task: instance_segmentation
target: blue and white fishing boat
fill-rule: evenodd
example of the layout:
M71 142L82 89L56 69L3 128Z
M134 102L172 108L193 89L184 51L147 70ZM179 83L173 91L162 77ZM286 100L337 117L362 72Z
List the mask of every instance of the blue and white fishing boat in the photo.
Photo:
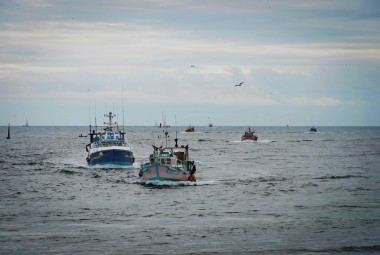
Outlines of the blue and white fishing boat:
M90 143L86 146L86 150L88 153L86 160L90 166L103 165L130 166L132 166L135 160L131 147L127 143L124 130L119 130L117 123L112 121L112 120L116 115L111 112L103 116L108 117L108 122L104 122L104 124L107 124L103 131L97 132L93 129L91 133L91 125L90 128Z

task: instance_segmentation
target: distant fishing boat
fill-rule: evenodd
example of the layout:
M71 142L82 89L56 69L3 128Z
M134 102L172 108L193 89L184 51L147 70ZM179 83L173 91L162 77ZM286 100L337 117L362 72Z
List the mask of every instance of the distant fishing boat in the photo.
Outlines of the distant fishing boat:
M127 143L124 130L119 130L117 123L112 121L112 120L116 115L111 112L108 114L103 115L108 118L108 122L104 122L104 124L107 124L103 131L97 132L93 129L91 133L91 125L90 128L90 144L86 145L86 150L88 153L86 160L90 166L101 165L111 165L130 166L134 163L135 159L131 147Z
M254 134L255 132L253 129L252 131L250 127L249 127L242 136L241 139L241 141L250 140L257 141L258 138L259 137Z
M195 132L194 126L189 125L189 127L184 131L187 132Z
M309 131L312 132L317 132L317 130L315 126L314 126L312 127L311 127Z
M211 121L210 122L210 118L208 118L209 120L209 124L208 125L209 127L213 127L213 125Z
M169 125L167 125L166 120L166 115L162 114L162 121L159 125L158 127L161 128L166 128L171 126Z
M188 145L179 147L177 143L179 139L175 138L175 147L159 147L153 146L153 153L149 157L149 163L145 163L140 167L139 176L145 181L152 181L156 180L163 181L184 181L195 182L196 180L195 174L196 168L194 161L189 161L189 149ZM169 133L165 132L165 138L167 142L168 134Z

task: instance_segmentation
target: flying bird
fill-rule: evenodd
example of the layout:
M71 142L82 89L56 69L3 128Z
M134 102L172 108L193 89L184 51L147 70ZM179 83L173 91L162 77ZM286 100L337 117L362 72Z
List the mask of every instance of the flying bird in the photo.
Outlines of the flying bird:
M241 82L241 83L234 85L234 87L239 86L243 86L241 85L245 82Z
M192 68L193 68L197 67L194 65L189 66Z

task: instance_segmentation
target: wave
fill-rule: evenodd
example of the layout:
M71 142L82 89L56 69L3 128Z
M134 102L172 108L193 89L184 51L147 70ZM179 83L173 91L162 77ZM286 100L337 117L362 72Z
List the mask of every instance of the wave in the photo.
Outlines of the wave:
M284 182L289 181L289 179L284 177L268 176L269 177L264 177L248 178L244 179L240 178L228 179L219 179L218 182L229 185L234 184L232 185L240 184L245 185L249 185L253 183L257 183L276 182Z
M79 174L83 174L80 172L75 171L71 170L64 169L60 170L59 171L59 172L65 174L70 175Z
M326 253L330 254L333 253L340 253L338 254L349 252L360 252L358 253L365 252L369 252L371 253L380 251L380 245L370 245L368 246L344 246L335 248L331 247L332 248L318 249L310 249L306 248L294 249L285 250L285 254L290 253L290 254L309 253L319 253L317 254ZM277 251L273 250L272 251L272 252L277 253Z
M357 178L365 178L364 176L356 175L344 175L340 176L330 175L326 175L328 176L317 177L313 179L319 179L323 180L330 179L340 179Z
M210 142L213 140L209 139L198 139L199 142Z

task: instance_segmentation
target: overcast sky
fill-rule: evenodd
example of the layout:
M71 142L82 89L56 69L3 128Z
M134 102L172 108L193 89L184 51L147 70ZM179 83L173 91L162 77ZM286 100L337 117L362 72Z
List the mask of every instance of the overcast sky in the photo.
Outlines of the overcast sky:
M380 125L380 1L374 0L311 1L197 0L88 0L80 1L0 0L0 125L23 125L27 119L31 125L88 125L96 116L100 123L105 112L114 111L121 117L124 101L125 125L154 125L164 115L172 126L176 115L178 125L207 125L210 120L216 125L249 125L253 126L272 125L356 125ZM244 81L241 87L233 86Z

